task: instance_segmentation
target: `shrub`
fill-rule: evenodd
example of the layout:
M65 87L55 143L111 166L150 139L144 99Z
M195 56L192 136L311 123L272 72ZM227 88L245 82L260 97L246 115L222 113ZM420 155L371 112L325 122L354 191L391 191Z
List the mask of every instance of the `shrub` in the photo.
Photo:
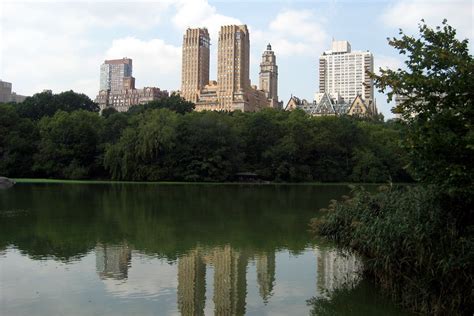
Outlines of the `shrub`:
M365 272L370 276L397 301L406 307L425 314L444 315L461 315L473 310L474 258L474 242L472 236L472 226L468 227L459 222L452 212L446 212L444 206L449 197L433 187L413 186L394 188L384 186L374 195L361 188L355 188L351 198L347 197L341 201L332 201L322 217L312 220L311 225L313 231L335 241L340 245L355 250L366 257ZM471 203L468 199L455 207L467 209Z

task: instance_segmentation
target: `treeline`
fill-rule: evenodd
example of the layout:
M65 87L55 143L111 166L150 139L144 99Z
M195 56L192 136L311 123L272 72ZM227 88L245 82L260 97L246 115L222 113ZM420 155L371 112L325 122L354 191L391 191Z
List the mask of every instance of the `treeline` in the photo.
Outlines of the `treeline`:
M20 177L162 181L233 181L239 179L239 173L252 173L262 180L295 182L310 181L337 182L345 181L364 182L411 181L410 176L405 171L406 157L398 142L404 127L399 123L344 117L312 117L301 111L286 112L269 109L256 113L193 112L194 105L176 95L144 105L132 107L127 113L119 113L109 108L99 115L99 107L86 96L69 91L58 94L43 92L28 98L21 104L0 104L0 174L11 177Z

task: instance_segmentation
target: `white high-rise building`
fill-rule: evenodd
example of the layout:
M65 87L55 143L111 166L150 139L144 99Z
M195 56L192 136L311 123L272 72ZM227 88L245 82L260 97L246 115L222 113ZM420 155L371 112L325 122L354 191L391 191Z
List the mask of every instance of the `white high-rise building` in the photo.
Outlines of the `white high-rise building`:
M374 94L373 81L366 72L368 71L373 72L373 56L371 52L351 51L351 44L347 41L333 41L331 50L324 52L319 59L319 92L324 93L326 92L332 95L339 95L346 102L352 102L358 94L363 100L374 100Z

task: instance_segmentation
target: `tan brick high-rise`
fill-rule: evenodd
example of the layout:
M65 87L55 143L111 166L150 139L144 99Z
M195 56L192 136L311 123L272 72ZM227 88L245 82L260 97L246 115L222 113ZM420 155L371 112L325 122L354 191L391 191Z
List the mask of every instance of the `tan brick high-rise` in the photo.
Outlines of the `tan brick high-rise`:
M196 28L194 29L188 28L183 38L182 53L182 71L181 96L187 100L196 103L198 99L199 92L203 87L209 83L210 37L207 29L203 28Z
M238 110L243 111L255 111L278 104L277 100L271 99L270 95L277 98L276 81L276 68L275 60L273 57L272 80L270 84L273 87L270 94L270 86L266 87L266 91L258 90L256 86L252 86L249 78L250 48L249 32L246 25L227 25L220 28L218 43L217 81L209 81L209 36L206 29L188 29L183 39L182 83L181 96L187 100L195 103L197 111L207 110L230 111ZM269 70L265 68L265 73Z
M229 25L227 26L222 26L219 33L217 79L219 85L218 94L219 102L223 109L231 111L234 101L243 101L245 92L250 88L249 69L250 50L249 33L246 25Z
M264 91L267 99L271 100L271 107L278 107L278 67L276 64L276 57L272 49L270 44L268 44L266 49L262 55L262 60L260 64L259 82L259 86L260 90Z

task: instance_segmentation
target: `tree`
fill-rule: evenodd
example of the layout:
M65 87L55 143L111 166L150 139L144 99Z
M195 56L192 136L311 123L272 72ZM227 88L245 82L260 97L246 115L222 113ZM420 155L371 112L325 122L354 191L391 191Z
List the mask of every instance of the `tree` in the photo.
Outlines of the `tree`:
M99 108L97 104L92 101L89 97L84 94L74 92L71 90L57 94L54 94L50 91L45 91L26 98L23 102L16 105L17 110L20 116L32 119L33 120L38 120L45 116L52 116L59 110L70 112L77 110L84 110L94 112L98 112Z
M37 128L31 120L19 117L13 105L0 105L0 175L14 177L23 177L31 175L32 157L36 150L36 144L39 138Z
M115 143L121 137L123 130L129 126L129 116L125 113L115 112L106 116L104 116L105 109L102 113L102 117L104 118L104 127L102 135L102 141L105 143Z
M169 164L167 164L169 154L176 144L176 138L177 114L166 109L160 109L158 110L149 110L137 116L137 120L122 132L122 135L116 144L108 145L105 152L104 166L111 174L113 179L140 180L146 180L151 181L172 179L174 175L168 168ZM111 118L117 114L108 117Z
M226 181L231 180L241 162L241 157L237 136L233 128L235 118L224 113L210 112L193 112L180 117L177 132L177 145L170 160L174 165L175 174L180 180L191 181Z
M264 178L273 179L275 170L271 165L272 157L271 150L285 134L283 127L283 122L288 118L289 112L278 111L271 109L266 109L256 113L236 113L235 118L236 132L242 141L243 163L242 171L250 171L255 172Z
M96 160L100 154L100 136L102 127L102 123L101 119L97 113L93 113L82 110L69 113L63 111L59 111L52 117L45 117L38 123L41 139L38 147L38 152L35 157L34 169L39 172L48 177L53 177L73 179L90 178L94 173L94 169L98 167L99 161Z
M101 115L106 118L107 118L112 115L116 113L118 113L118 112L115 108L111 107L106 107L106 108L102 110Z
M405 35L400 29L401 38L388 39L390 45L394 47L403 55L407 55L406 70L380 69L381 75L371 75L381 92L389 90L388 97L390 101L394 95L401 96L406 100L392 111L401 114L409 127L404 143L411 157L411 170L419 180L435 184L451 192L459 192L472 193L472 184L474 177L474 132L473 128L474 118L474 60L469 51L467 39L461 41L456 38L456 31L444 20L441 26L432 29L423 22L419 26L420 38Z
M150 109L168 109L177 113L182 114L193 111L196 106L191 102L187 101L178 94L173 93L171 96L161 98L158 100L151 101L145 104L131 107L128 111L128 113L133 114L137 114L142 113Z

